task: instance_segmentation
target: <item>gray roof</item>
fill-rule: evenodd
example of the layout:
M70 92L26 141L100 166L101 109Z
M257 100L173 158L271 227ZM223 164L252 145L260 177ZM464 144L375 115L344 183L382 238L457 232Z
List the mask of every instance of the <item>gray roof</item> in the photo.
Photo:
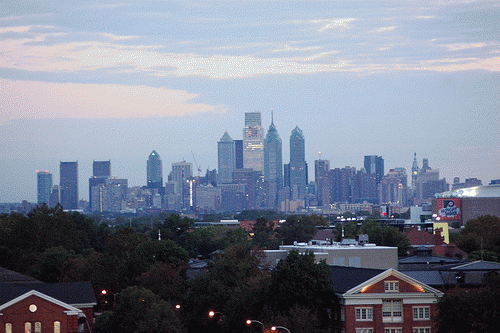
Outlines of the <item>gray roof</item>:
M55 283L51 284L45 283L20 283L16 284L8 283L0 283L0 305L8 302L32 290L35 290L70 305L80 304L95 305L96 303L96 299L90 282L77 282L73 283Z
M337 294L342 294L364 282L385 271L384 269L359 268L342 266L330 266L331 270L331 279L334 289Z
M16 272L2 267L0 267L0 283L19 283L34 282L43 283L40 281L36 280L36 279Z

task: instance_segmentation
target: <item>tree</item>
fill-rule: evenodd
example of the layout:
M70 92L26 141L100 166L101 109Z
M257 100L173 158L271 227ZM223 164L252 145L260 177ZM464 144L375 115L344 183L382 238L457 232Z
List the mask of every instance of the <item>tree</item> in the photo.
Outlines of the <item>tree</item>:
M367 234L371 243L374 243L380 246L387 246L398 247L398 256L406 256L411 246L408 237L403 234L397 229L393 227L386 225L380 224L374 221L369 221L364 222L361 228L361 232Z
M241 244L227 249L214 263L209 266L207 273L197 276L189 285L189 291L185 296L183 304L185 319L190 332L209 332L213 330L214 323L207 317L208 311L213 310L223 314L223 320L218 321L227 331L232 332L242 331L245 326L245 320L249 318L257 318L260 314L264 305L266 289L269 277L267 273L259 269L260 259Z
M166 302L149 290L135 286L124 289L117 297L116 304L114 310L101 318L101 316L96 318L95 329L95 333L119 333L124 332L147 333L153 332L170 333L181 333L185 331L177 314L171 305Z
M465 226L461 231L457 241L457 246L461 249L468 253L471 253L475 251L490 251L496 253L489 258L500 258L500 217L489 215L485 215L472 220L469 220Z
M294 215L288 217L285 222L278 227L277 232L278 236L287 244L293 244L294 241L301 242L307 242L312 239L317 230L316 226L327 226L326 220L322 216L314 215L314 214L309 216L305 215L302 216Z
M329 316L338 307L338 300L335 294L330 278L330 269L324 260L316 265L314 253L310 251L302 254L295 250L291 250L286 259L280 261L272 272L271 277L269 300L271 308L276 312L286 317L293 317L293 311L303 311L308 308L309 323L312 324L318 322L320 327L325 328L331 326L333 320ZM304 331L315 329L312 325L308 327L288 327L295 332Z
M253 241L253 245L259 248L266 249L276 249L278 244L279 244L279 240L275 238L274 224L264 217L259 217L253 226L252 231L253 236L252 237Z

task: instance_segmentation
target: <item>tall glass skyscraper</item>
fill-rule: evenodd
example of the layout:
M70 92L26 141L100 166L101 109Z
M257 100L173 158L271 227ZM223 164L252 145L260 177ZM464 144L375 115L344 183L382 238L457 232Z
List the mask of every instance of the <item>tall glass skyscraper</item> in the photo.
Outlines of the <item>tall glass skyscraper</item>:
M264 141L264 178L267 195L267 206L273 208L277 207L278 202L277 201L279 191L283 185L282 147L282 141L273 122L273 114L272 116L272 121Z
M162 165L162 161L158 153L154 149L150 154L147 163L147 188L163 188L163 178Z
M232 183L232 175L236 165L235 158L235 143L232 139L226 131L218 143L218 184L227 184Z
M93 174L91 178L89 178L89 208L93 211L95 204L93 201L93 197L92 193L93 191L93 187L100 186L106 184L106 180L111 177L111 165L110 161L93 161Z
M296 126L296 128L292 130L290 138L290 164L289 168L290 178L290 188L292 200L299 199L303 199L307 193L307 165L305 159L305 139L302 130Z
M78 162L60 162L60 190L61 204L64 210L78 209Z
M44 203L48 205L50 202L50 197L52 186L52 174L47 171L41 171L37 170L37 201L38 205L40 205Z
M261 124L261 112L245 112L245 126L243 130L243 167L253 169L253 170L262 172L264 171L263 160L263 130Z
M364 156L364 167L367 173L370 174L375 174L377 183L378 184L384 175L384 159L380 156L372 155L368 155L370 156Z

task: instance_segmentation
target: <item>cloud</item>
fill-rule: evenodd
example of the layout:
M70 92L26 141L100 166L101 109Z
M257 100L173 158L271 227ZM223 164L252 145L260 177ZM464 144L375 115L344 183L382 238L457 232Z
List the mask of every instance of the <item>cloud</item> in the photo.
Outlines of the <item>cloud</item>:
M199 112L218 111L215 107L204 104L197 104L189 102L197 96L185 91L151 87L101 84L50 83L34 81L19 81L0 79L0 121L24 118L28 119L51 118L137 118L157 116L181 116Z

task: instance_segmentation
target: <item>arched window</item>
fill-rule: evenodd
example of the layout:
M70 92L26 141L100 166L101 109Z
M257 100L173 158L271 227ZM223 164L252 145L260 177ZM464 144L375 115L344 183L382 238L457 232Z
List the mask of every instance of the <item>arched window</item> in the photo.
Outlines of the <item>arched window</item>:
M60 325L60 321L55 321L54 324L54 333L61 333Z
M35 322L35 333L40 333L42 332L41 327L41 322Z
M25 325L25 333L32 333L31 324L30 322L26 322Z
M5 333L12 333L12 323L6 323L5 326Z

